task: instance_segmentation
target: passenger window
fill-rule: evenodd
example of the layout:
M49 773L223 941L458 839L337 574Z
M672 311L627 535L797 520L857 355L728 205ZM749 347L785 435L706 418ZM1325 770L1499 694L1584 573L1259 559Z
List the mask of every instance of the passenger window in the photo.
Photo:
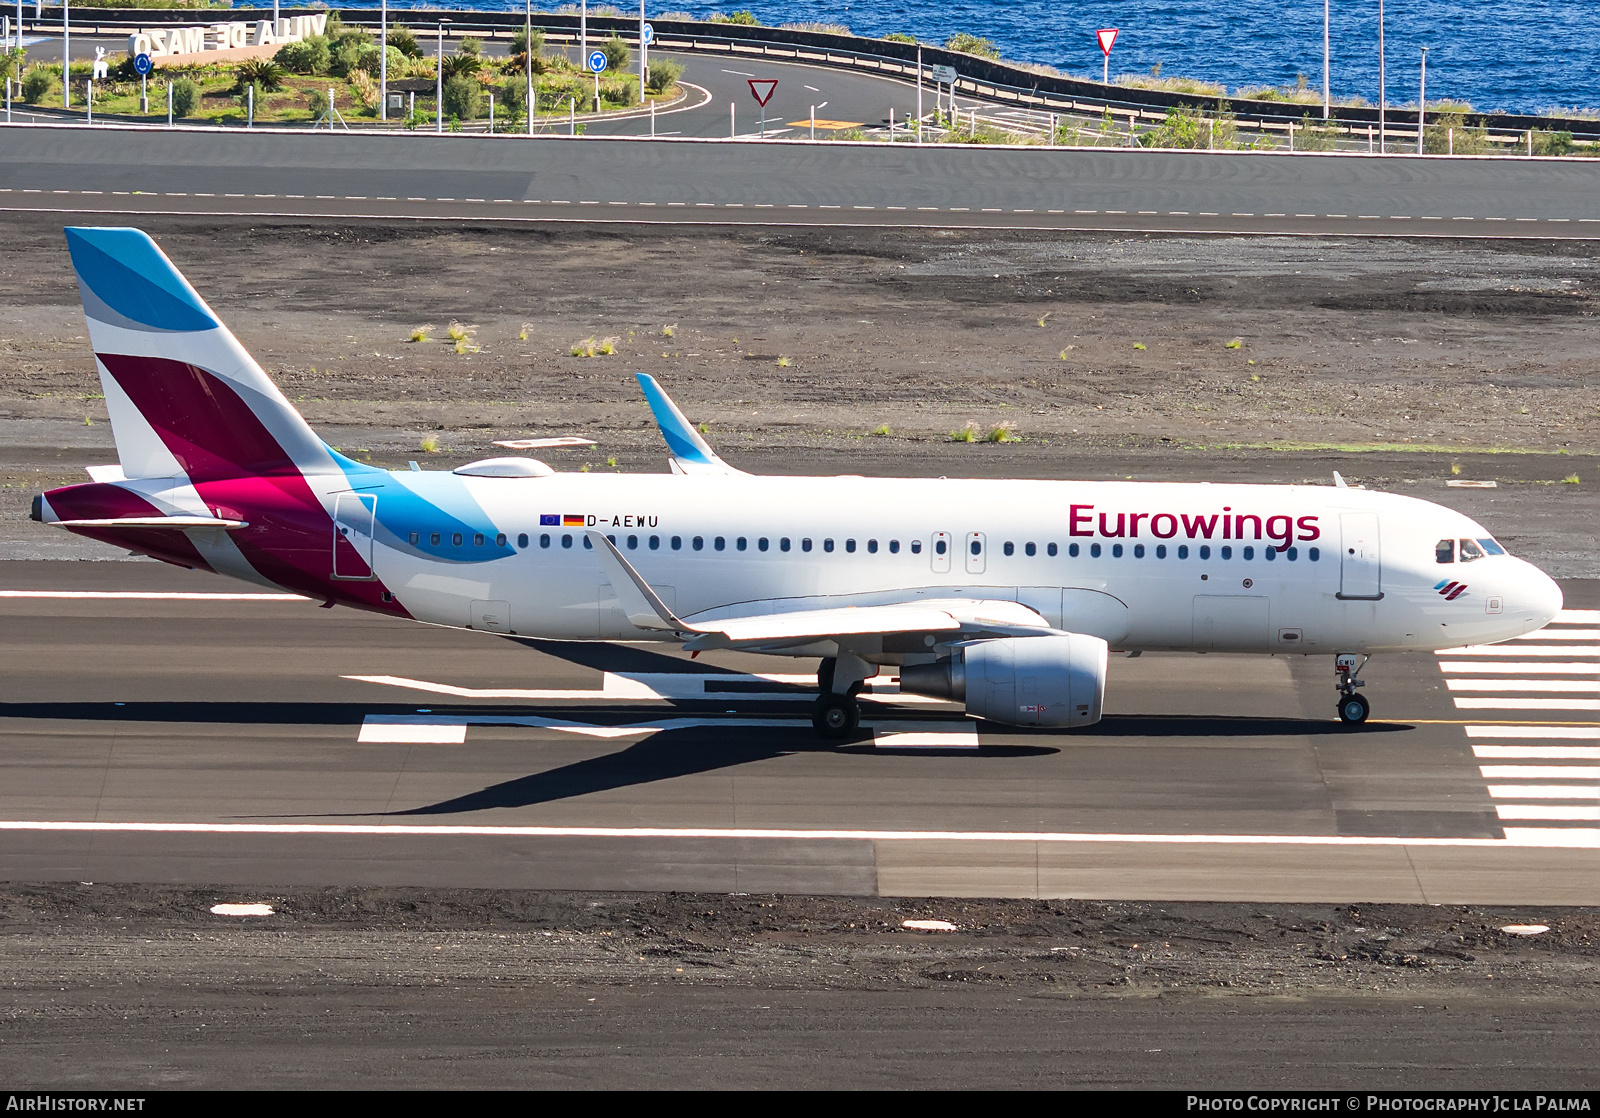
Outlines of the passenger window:
M823 542L823 548L824 552L831 553L834 549L834 541L830 538L825 538Z
M897 554L900 549L900 544L898 540L891 540L888 545L888 549L891 554Z
M1058 552L1057 543L1052 542L1047 545L1047 555L1054 558Z
M876 554L879 549L878 541L874 539L869 539L867 542L867 552L870 554Z
M1297 560L1298 556L1298 549L1291 546L1285 552L1287 560L1292 562Z
M812 549L812 540L809 538L801 538L801 548L802 552L810 552Z
M629 535L627 538L627 546L629 550L636 550L638 546L638 539L637 535Z
M670 540L670 546L672 550L680 550L682 546L682 538L679 536L672 536Z
M1308 549L1308 560L1312 562L1317 562L1320 558L1319 548L1313 547Z
M565 534L562 536L561 543L563 548L570 549L573 545L573 538L571 534Z
M980 555L982 550L982 544L980 540L973 539L970 544L970 553L974 556Z
M1080 545L1076 543L1069 544L1068 552L1070 557L1077 558L1080 554Z
M788 552L791 548L791 540L787 537L780 538L779 545L781 552Z
M719 536L714 538L713 544L715 551L723 551L726 547L726 541L724 537Z
M945 540L941 539L935 541L934 549L936 555L942 556L946 553L947 545Z
M692 549L698 551L704 548L704 538L697 536L692 538L691 545Z
M741 552L747 550L747 539L744 537L737 537L735 545L737 550Z
M1264 558L1269 561L1275 560L1277 555L1277 548L1269 546L1264 549Z
M1015 548L1013 542L1010 541L1006 541L1003 546L1003 555L1010 556L1014 555Z
M1133 548L1133 554L1135 558L1143 558L1145 555L1145 545L1141 544L1136 544Z
M617 537L613 534L608 534L606 537L609 542L614 545L617 543ZM587 535L585 538L587 543Z
M432 546L439 546L441 542L441 534L437 532L430 534L430 542Z
M1123 555L1124 549L1122 544L1118 543L1113 545L1112 550L1112 556L1115 558L1121 558Z
M1025 543L1024 551L1027 556L1032 557L1036 555L1037 551L1036 544L1032 542Z
M420 540L420 533L416 532L411 532L409 535L409 541L411 545L415 546L419 544Z
M585 550L593 550L593 545L590 537L586 534L582 539L582 544Z
M661 541L659 535L651 535L648 540L648 546L650 550L659 550Z
M1176 557L1181 560L1189 558L1189 549L1187 545L1178 545L1176 553Z
M847 539L845 542L845 549L847 553L854 553L856 549L856 541L853 539Z
M1209 560L1211 550L1209 545L1201 545L1198 549L1198 557L1202 560Z
M1097 542L1090 545L1090 556L1097 558L1101 556L1102 549L1100 544Z
M765 552L769 550L769 539L765 537L760 537L757 542L758 551Z
M452 545L458 547L463 545L464 538L462 533L454 533L452 536Z
M1220 558L1224 560L1228 560L1232 558L1232 550L1231 546L1224 546L1220 548Z
M1460 539L1459 544L1459 558L1462 563L1471 562L1484 557L1484 553L1472 539Z
M1245 560L1254 560L1254 548L1251 546L1245 546L1242 551L1242 558Z
M1155 557L1158 559L1165 559L1167 556L1167 549L1166 545L1157 545L1155 549Z
M539 543L541 548L548 549L551 545L551 536L547 533L542 533L539 538Z
M496 545L502 547L506 546L507 538L504 532L496 535ZM522 541L522 546L526 547L526 536L521 537Z
M1477 541L1488 555L1506 555L1505 549L1491 538L1487 539L1481 539Z
M1441 564L1449 564L1454 562L1454 551L1455 541L1451 539L1442 539L1435 545L1436 563Z
M914 540L909 543L910 552L915 555L920 553L922 549L922 544L920 540Z

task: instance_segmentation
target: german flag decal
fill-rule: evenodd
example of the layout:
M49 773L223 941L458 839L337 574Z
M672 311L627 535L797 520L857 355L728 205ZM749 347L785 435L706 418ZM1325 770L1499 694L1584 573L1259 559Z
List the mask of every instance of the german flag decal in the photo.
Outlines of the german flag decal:
M581 527L585 525L585 516L581 514L564 514L562 518L562 527Z

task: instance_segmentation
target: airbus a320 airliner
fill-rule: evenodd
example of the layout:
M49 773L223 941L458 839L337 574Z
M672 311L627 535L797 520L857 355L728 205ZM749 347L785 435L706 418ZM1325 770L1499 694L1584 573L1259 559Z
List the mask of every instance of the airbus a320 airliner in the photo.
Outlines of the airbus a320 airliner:
M829 738L856 732L860 687L885 667L898 672L903 692L961 701L970 716L1019 727L1078 728L1101 719L1109 651L1179 650L1332 657L1339 719L1359 725L1370 712L1357 673L1368 655L1503 641L1542 628L1563 606L1558 586L1468 517L1422 500L1343 486L753 476L726 465L648 375L638 378L670 449L672 473L636 476L558 472L532 457L497 457L445 471L391 471L356 462L323 443L147 234L133 228L66 229L120 462L90 469L92 482L54 489L34 499L33 518L134 552L347 606L443 626L566 640L629 640L822 659L814 725Z

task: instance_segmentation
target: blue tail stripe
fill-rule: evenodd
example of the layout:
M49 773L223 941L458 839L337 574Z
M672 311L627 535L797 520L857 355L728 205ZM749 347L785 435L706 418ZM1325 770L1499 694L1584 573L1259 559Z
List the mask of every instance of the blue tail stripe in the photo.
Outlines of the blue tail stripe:
M73 264L85 296L86 310L107 309L127 324L160 331L191 332L216 329L219 322L145 233L132 228L67 228L65 232Z

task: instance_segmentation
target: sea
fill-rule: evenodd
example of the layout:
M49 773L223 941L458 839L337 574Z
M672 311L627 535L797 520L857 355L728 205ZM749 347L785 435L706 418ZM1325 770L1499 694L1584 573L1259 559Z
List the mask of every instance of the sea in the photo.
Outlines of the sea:
M1234 93L1242 87L1305 85L1320 92L1323 79L1324 3L1320 0L1164 0L889 0L851 3L840 0L800 3L740 0L722 5L647 2L646 17L681 11L702 19L717 11L748 10L767 26L798 22L837 24L869 37L900 31L937 44L961 31L993 41L1006 59L1050 65L1073 76L1099 79L1103 63L1095 31L1111 27L1119 31L1110 58L1111 74L1181 76L1221 83ZM1416 105L1423 48L1427 48L1427 99L1466 102L1479 111L1590 114L1600 109L1600 0L1389 0L1383 8L1385 91L1389 104ZM1379 95L1379 6L1376 0L1328 0L1330 90L1334 98L1361 97L1376 105ZM521 11L524 6L514 0L442 0L417 6Z

